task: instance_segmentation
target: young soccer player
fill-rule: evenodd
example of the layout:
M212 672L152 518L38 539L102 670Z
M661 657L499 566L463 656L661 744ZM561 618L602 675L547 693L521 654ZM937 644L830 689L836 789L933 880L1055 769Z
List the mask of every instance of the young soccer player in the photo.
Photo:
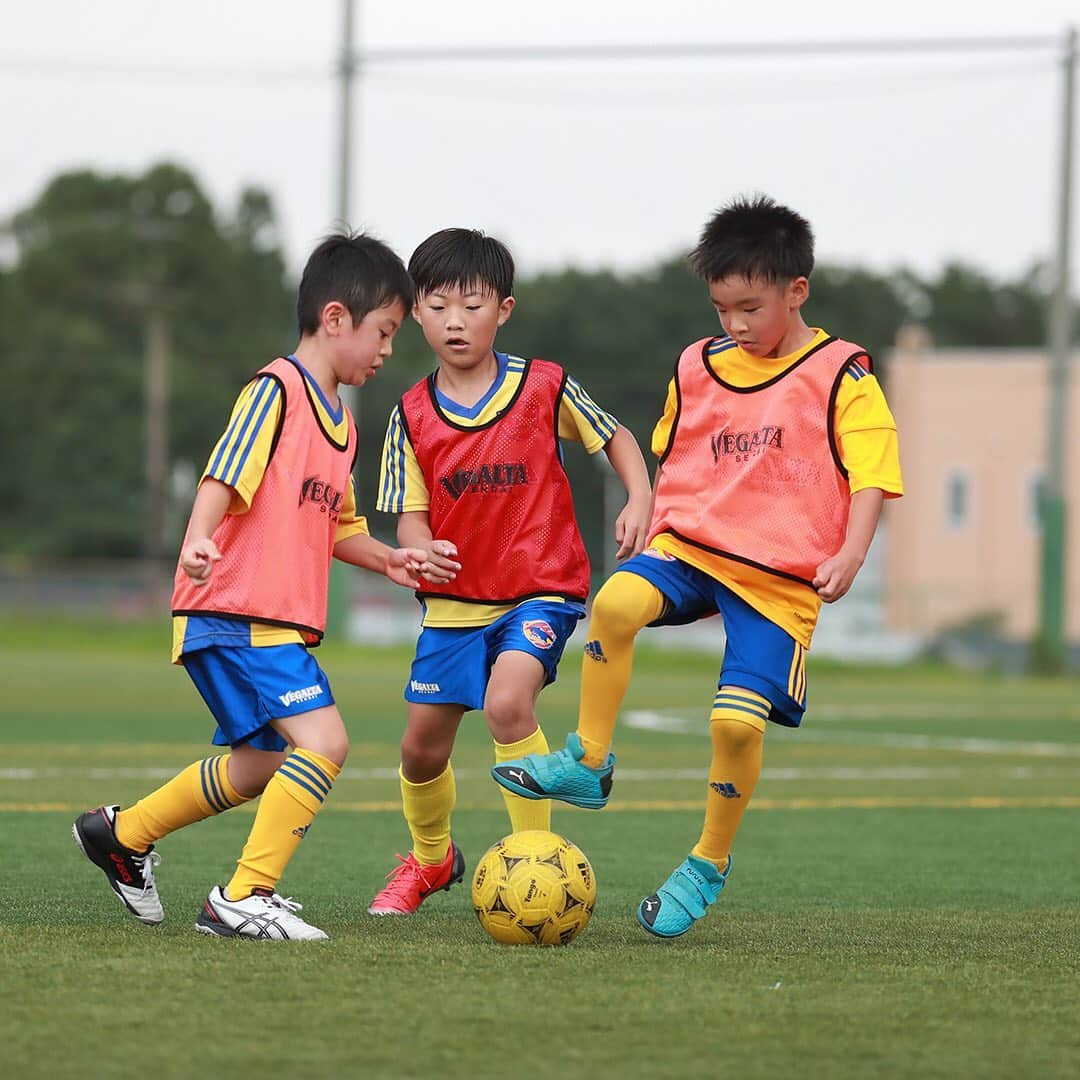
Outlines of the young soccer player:
M142 923L157 924L165 918L152 871L160 859L153 844L177 829L262 796L249 837L229 883L212 889L195 927L205 934L269 939L325 939L327 934L299 918L300 905L276 895L276 884L338 777L348 749L347 734L324 673L309 651L324 636L330 556L381 573L402 586L416 586L421 569L437 577L424 551L390 548L368 535L365 519L357 515L352 469L358 445L355 422L339 396L340 384L360 386L380 368L414 297L411 282L400 259L380 241L361 235L330 237L313 252L305 267L298 295L299 343L294 354L269 363L245 386L203 474L179 557L172 604L174 620L173 662L183 665L219 725L212 741L226 751L195 763L128 809L104 805L78 817L72 831L82 851L100 868L125 907Z
M398 542L430 553L427 564L452 576L446 584L426 583L419 593L423 609L422 627L405 695L408 704L400 771L403 806L413 845L367 910L378 915L409 915L433 892L462 880L465 859L449 835L456 788L449 757L464 712L484 709L498 762L549 748L534 716L537 695L553 679L566 641L583 613L589 586L589 564L575 518L570 486L561 461L560 438L580 442L590 454L603 448L629 494L615 527L620 557L642 550L651 491L643 457L631 433L593 402L579 383L554 363L496 352L493 341L514 307L512 256L503 244L479 231L447 228L419 245L408 265L418 294L413 312L438 360L437 370L408 390L390 416L385 443L378 509L399 514ZM512 831L550 828L550 804L530 802L506 792Z
M708 221L690 263L705 282L725 333L693 343L681 354L652 443L659 459L648 547L605 582L594 603L587 641L578 727L561 751L521 758L494 771L501 785L528 798L551 798L594 809L606 805L615 761L609 750L618 709L629 683L634 639L643 626L685 623L720 612L728 641L710 716L712 747L703 832L687 858L637 908L638 921L650 933L667 939L686 933L714 902L731 872L731 844L759 777L766 721L798 728L807 702L805 660L822 601L835 602L848 591L868 551L884 499L902 495L895 425L865 350L806 324L801 314L813 265L813 236L805 219L768 198L736 199Z

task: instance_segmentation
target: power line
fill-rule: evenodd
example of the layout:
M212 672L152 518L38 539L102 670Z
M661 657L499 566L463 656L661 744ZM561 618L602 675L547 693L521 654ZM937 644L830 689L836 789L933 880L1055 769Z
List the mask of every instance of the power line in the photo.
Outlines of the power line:
M935 54L1026 52L1061 48L1061 38L1042 35L1019 35L1004 37L913 38L815 41L591 44L516 46L474 46L431 48L370 48L354 52L354 64L363 69L407 64L489 62L524 63L529 62L716 60L732 62L773 57L778 59L796 57L806 62L838 56L871 57L914 57ZM165 61L158 63L37 57L0 54L0 78L9 75L99 77L153 81L193 80L223 83L269 83L307 81L328 81L336 76L340 64L321 67L269 65L212 65Z

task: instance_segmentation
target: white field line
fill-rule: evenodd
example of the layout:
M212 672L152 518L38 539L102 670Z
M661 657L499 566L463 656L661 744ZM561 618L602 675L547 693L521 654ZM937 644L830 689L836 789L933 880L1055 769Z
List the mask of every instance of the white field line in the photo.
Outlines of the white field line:
M953 766L931 767L766 767L762 771L762 779L777 782L801 782L809 780L846 781L910 781L958 778L968 775L970 770ZM57 768L0 768L0 782L37 782L48 780L161 780L174 776L179 769L173 767ZM615 775L619 783L670 781L702 782L708 778L706 768L618 768ZM1013 780L1069 778L1080 775L1077 769L1037 769L1030 766L1014 766L980 771L979 776ZM396 768L345 768L340 779L362 781L397 781L398 773ZM455 768L455 777L460 780L488 779L489 772L483 769Z
M797 738L801 741L861 747L882 747L921 750L942 750L976 754L995 754L1028 757L1059 758L1080 758L1080 743L1066 743L905 734L881 732L800 729ZM644 710L634 710L623 714L621 720L629 727L645 730L697 735L708 738L707 724L702 720Z

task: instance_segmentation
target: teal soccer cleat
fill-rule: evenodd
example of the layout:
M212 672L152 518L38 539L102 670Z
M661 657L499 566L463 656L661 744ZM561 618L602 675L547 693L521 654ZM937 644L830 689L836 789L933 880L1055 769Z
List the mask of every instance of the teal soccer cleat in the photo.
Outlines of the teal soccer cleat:
M669 877L657 892L641 901L637 909L637 919L644 929L657 937L672 938L685 934L697 920L704 916L723 888L734 864L731 855L722 875L713 863L690 855Z
M585 752L577 732L571 732L567 737L567 748L546 754L530 754L521 759L498 764L492 770L492 776L499 785L517 795L533 800L554 799L582 808L601 809L607 804L613 781L614 755L609 753L603 767L591 768L580 761Z

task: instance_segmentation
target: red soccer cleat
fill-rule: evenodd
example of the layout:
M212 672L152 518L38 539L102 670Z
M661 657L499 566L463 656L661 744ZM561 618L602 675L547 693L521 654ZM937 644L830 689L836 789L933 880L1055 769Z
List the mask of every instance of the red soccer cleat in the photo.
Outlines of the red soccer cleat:
M388 883L376 896L367 910L371 915L410 915L418 909L425 898L437 890L445 891L462 880L465 872L465 860L459 848L451 841L447 855L441 863L427 866L420 864L412 853L406 858L397 853L399 864L387 875Z

